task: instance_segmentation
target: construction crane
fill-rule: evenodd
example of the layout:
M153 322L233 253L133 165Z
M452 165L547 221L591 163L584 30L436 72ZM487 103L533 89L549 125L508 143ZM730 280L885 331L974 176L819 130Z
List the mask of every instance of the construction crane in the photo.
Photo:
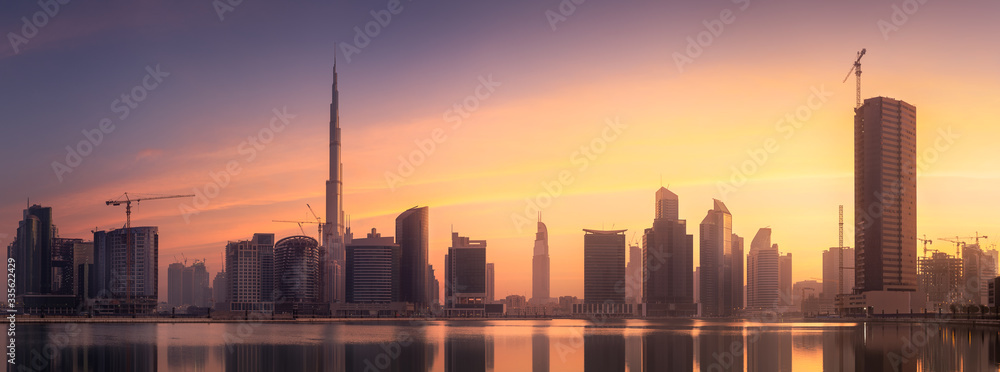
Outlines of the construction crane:
M966 243L956 236L955 239L947 238L938 238L938 240L946 241L951 242L956 244L956 257L960 257L960 253L961 247L965 245Z
M316 224L320 222L314 221L302 221L280 220L272 220L272 222L281 223L294 223L298 224L299 227L302 232L303 236L307 236L307 235L304 230L302 225L305 224Z
M924 255L926 258L928 251L927 244L933 244L933 240L927 239L926 240L926 235L923 235L923 238L917 238L917 240L922 242L923 243L924 251ZM936 248L934 251L937 252Z
M323 232L323 227L324 225L321 218L317 215L308 203L307 202L307 207L316 220L318 225L318 235L319 233L318 240L319 244L321 245L325 244L322 242Z
M159 195L155 196L132 198L127 192L116 199L106 201L106 205L111 206L119 206L125 203L126 209L126 278L126 304L131 306L132 294L132 280L133 254L131 234L131 208L133 202L137 204L144 201L190 197L196 196L192 194L184 195Z
M862 73L860 60L866 54L866 49L863 48L857 55L857 58L853 65L852 69L848 73L843 82L846 82L852 73L856 73L856 109L860 108L861 104L861 73Z

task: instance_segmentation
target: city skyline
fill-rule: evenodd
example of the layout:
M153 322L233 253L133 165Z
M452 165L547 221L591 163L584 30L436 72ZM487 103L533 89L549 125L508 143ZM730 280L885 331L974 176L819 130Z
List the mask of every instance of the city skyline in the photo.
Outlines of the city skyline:
M972 197L996 187L998 174L989 164L995 130L987 125L998 112L986 88L995 76L987 66L1000 58L996 51L976 50L978 58L954 76L934 71L953 47L942 41L955 30L927 39L929 29L904 25L887 40L870 25L854 39L789 40L775 51L801 47L805 52L788 62L804 67L794 72L773 70L774 63L736 45L743 40L757 45L773 31L749 28L764 18L741 12L727 31L681 74L671 61L671 53L684 50L687 36L703 31L699 21L719 14L713 5L683 6L685 21L670 27L674 36L650 41L660 47L657 52L611 51L642 60L631 74L598 58L561 74L551 66L526 69L523 60L507 66L492 52L460 61L468 66L453 73L419 77L392 70L390 60L411 59L417 67L434 60L409 48L394 48L416 24L404 12L350 62L339 52L341 112L344 135L344 209L357 231L393 231L393 218L412 205L429 205L434 211L430 223L428 264L443 266L449 227L490 242L490 261L498 264L496 296L531 293L530 257L534 232L525 199L547 192L561 170L570 170L573 178L544 210L549 231L552 296L583 294L582 226L638 230L648 228L649 195L661 181L681 197L680 218L696 222L712 198L719 198L740 217L732 232L745 237L764 226L774 227L774 241L796 257L793 282L810 278L821 266L820 251L836 245L836 205L844 204L851 216L853 84L838 82L856 50L867 46L863 97L889 96L920 106L916 148L926 167L918 168L917 233L934 238L990 231L988 211L998 202ZM166 294L166 269L175 253L205 260L210 274L222 269L217 259L229 241L249 240L254 232L273 232L278 239L299 234L296 227L272 224L270 219L311 219L303 204L323 205L326 162L325 157L330 118L325 118L334 52L328 33L302 44L285 45L284 53L310 62L290 62L267 58L205 82L215 87L195 101L182 98L218 66L201 72L190 65L209 57L190 53L174 58L141 46L134 55L106 40L63 33L76 16L61 16L17 53L5 48L0 54L1 71L23 71L25 77L5 75L19 93L4 110L26 126L18 128L2 155L21 161L5 179L0 244L9 244L25 200L52 208L62 238L88 238L90 230L119 228L125 223L120 209L103 207L103 201L127 191L183 195L201 189L236 159L241 168L201 210L188 200L136 206L132 225L160 227L160 294ZM526 45L495 38L500 50L543 47L568 41L567 56L594 52L577 44L595 30L581 28L603 12L637 20L632 32L653 18L590 3L552 32L541 7L530 17L503 12L500 16L523 20L552 36ZM80 100L81 91L56 83L55 67L25 67L44 57L86 58L89 54L64 48L59 40L72 40L123 56L106 69L84 66L75 72L95 97ZM107 114L119 125L73 171L57 177L51 162L65 162L65 146L74 145ZM120 120L107 104L143 79L148 66L170 73L129 118ZM288 119L287 127L249 161L239 144L268 125L273 116ZM774 123L810 103L815 91L832 93L789 138ZM399 158L429 144L436 146L402 183L388 185L384 172L398 172ZM741 186L723 196L718 187L755 154L768 158ZM575 150L603 134L615 134L604 152L588 160L586 171L570 160ZM444 114L478 91L490 93L455 131ZM354 26L366 23L369 9L348 9L334 32L336 42L352 40ZM228 27L245 28L268 9L243 5L224 19ZM955 24L960 11L920 12L911 21ZM55 102L69 102L62 117L38 108L40 93L50 94ZM402 92L426 87L426 96L406 101L389 92L396 83ZM871 21L892 16L891 6L869 5ZM711 102L729 105L732 113L704 111L712 107L697 101L718 94ZM196 30L212 30L218 21L210 11ZM779 141L778 152L758 152L769 137ZM198 45L225 44L225 36L200 40ZM269 78L237 84L238 77L256 74ZM924 84L907 83L912 74L928 74ZM431 133L443 127L448 140L435 142ZM730 86L706 77L714 74L737 81ZM933 162L922 154L944 143ZM612 87L629 92L623 98L606 95ZM729 58L745 58L745 66L726 66ZM775 9L772 2L749 8L761 12ZM401 114L379 112L391 101ZM460 50L476 52L478 44L465 42ZM427 10L406 2L404 8L423 14ZM845 17L843 9L831 5L831 16ZM197 209L185 220L180 205ZM610 28L622 21L613 18L598 24ZM17 7L10 14L29 14L34 9ZM109 29L128 29L131 25L111 22ZM751 86L761 91L760 97L746 97ZM688 96L661 91L676 86ZM512 217L523 216L530 222L520 226ZM278 20L302 16L285 11ZM844 245L854 247L851 230ZM773 199L795 200L768 206ZM158 35L140 35L162 43ZM593 40L609 41L619 33ZM594 107L578 109L584 101Z

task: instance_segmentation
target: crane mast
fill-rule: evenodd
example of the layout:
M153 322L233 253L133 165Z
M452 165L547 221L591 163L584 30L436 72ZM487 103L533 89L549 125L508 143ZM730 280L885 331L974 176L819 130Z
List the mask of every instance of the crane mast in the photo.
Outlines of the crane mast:
M856 74L856 109L860 108L861 104L861 72L862 74L861 65L861 58L866 54L866 49L863 48L857 55L856 61L854 63L852 68L849 72L845 78L843 82L846 82L850 76L852 72Z

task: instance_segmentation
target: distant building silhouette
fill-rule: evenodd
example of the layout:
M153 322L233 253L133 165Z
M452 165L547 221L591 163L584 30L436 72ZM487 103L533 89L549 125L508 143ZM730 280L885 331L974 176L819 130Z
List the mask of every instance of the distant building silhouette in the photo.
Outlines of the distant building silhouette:
M382 303L399 302L401 297L401 257L400 246L395 243L393 237L383 237L373 228L366 238L353 239L347 247L347 262L346 279L347 299L348 303Z
M831 311L837 294L851 294L855 284L854 265L855 254L854 249L849 247L832 247L823 252L822 258L823 262L823 270L822 279L823 289L821 297L828 305ZM839 268L840 262L839 254L843 249L843 264L845 268L843 274L844 282L842 286L839 284L840 276Z
M167 304L171 307L177 307L184 304L182 300L183 284L183 276L185 269L184 263L178 262L168 264L167 279Z
M779 305L787 308L793 306L793 298L792 263L792 253L779 254Z
M401 301L413 303L417 310L426 309L430 303L427 289L429 281L427 270L429 249L429 207L413 207L399 215L396 219L396 234L395 238L401 249L400 284Z
M628 262L626 266L626 300L630 303L641 303L642 297L642 287L643 283L642 272L642 249L640 245L630 244L628 251Z
M428 265L428 276L429 280L428 284L429 302L430 305L440 305L440 283L436 276L435 271L432 265Z
M693 235L687 234L686 221L678 219L678 195L662 187L656 193L656 212L652 228L646 229L643 235L643 270L647 279L643 285L644 311L646 316L694 316L697 311L694 295L693 260L694 250Z
M760 228L752 241L747 260L747 308L755 310L775 310L779 304L779 254L777 244L771 245L771 228Z
M214 299L213 308L216 310L229 310L228 299L229 294L227 276L225 271L219 271L213 280L213 295Z
M536 240L535 238L532 261L532 295L531 302L534 304L543 304L550 301L550 263L547 227L542 221L539 213L537 225Z
M855 192L856 292L881 291L915 291L917 286L916 195L916 110L914 106L902 101L884 97L868 98L855 112Z
M495 263L486 263L486 303L492 304L496 302L495 291Z
M226 249L226 275L229 293L228 298L229 310L236 311L272 312L274 303L270 300L273 295L266 290L273 287L273 278L266 278L267 273L273 273L273 262L274 234L255 233L250 241L244 241L228 242ZM271 260L265 260L266 256L271 256Z
M483 240L471 240L467 237L462 237L453 231L452 236L452 244L445 258L445 286L446 314L451 316L466 315L483 315L485 311L485 305L487 293L486 272L486 254L487 242Z

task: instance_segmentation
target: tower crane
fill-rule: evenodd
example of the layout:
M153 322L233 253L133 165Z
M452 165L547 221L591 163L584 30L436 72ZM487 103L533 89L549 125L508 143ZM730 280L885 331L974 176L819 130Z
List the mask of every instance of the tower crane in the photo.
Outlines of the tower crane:
M272 220L272 222L281 223L294 223L298 224L299 227L302 232L303 236L307 236L307 235L304 230L302 225L305 224L316 224L320 222L314 221L302 221L280 220Z
M316 214L309 204L307 203L307 207L316 220L318 225L318 234L319 232L318 241L321 246L323 244L322 240L323 234L323 227L324 225L321 218L316 215Z
M956 257L960 257L960 253L961 247L965 245L966 243L956 236L954 239L948 238L938 238L938 240L951 242L956 244Z
M860 108L861 104L861 73L862 73L860 60L866 54L866 49L863 48L857 55L857 58L853 65L852 69L848 73L843 82L846 82L850 76L852 72L856 74L856 109Z
M927 244L933 244L933 240L929 239L926 239L926 235L923 235L923 238L917 238L917 240L922 242L923 243L924 251L924 255L926 258L928 251ZM936 248L934 251L937 252Z
M130 307L132 303L132 282L133 252L131 238L131 208L133 202L138 204L142 201L156 200L178 198L192 197L196 196L192 194L184 195L161 195L132 198L127 192L116 199L105 201L106 205L111 206L119 206L123 204L126 206L126 275L126 302Z

